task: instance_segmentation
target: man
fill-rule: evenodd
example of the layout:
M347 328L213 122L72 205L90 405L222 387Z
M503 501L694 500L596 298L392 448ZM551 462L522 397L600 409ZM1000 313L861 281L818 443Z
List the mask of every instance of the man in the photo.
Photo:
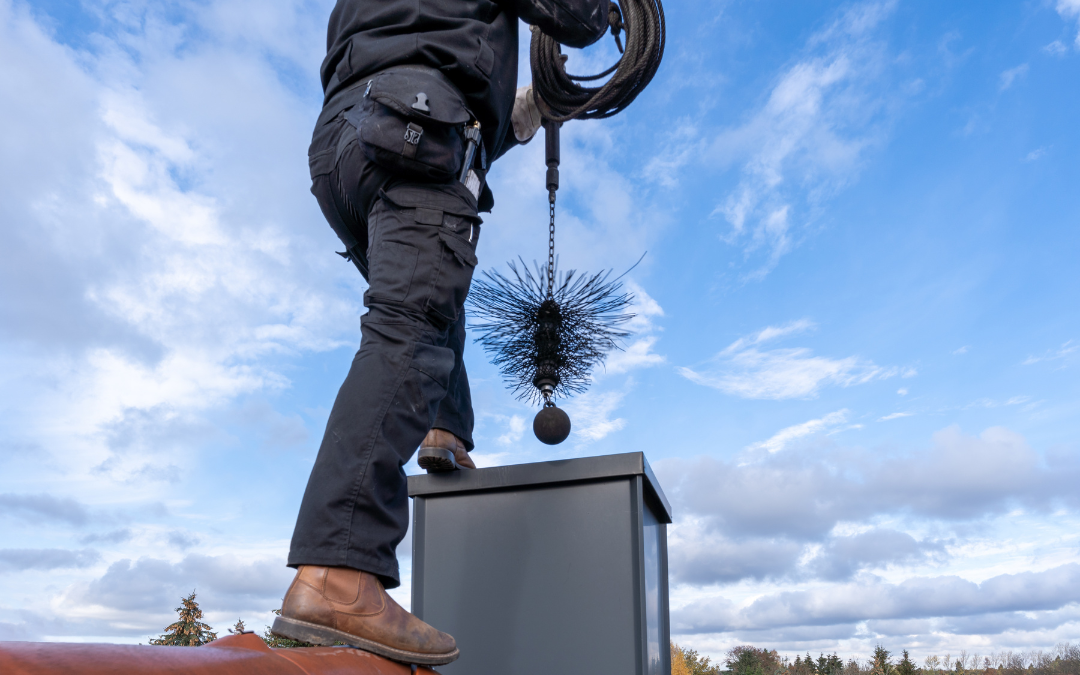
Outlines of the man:
M360 348L335 402L300 509L287 564L298 569L273 630L277 634L322 645L341 641L403 662L434 665L452 662L459 655L454 639L405 612L385 591L400 584L395 550L408 529L408 503L404 465L420 445L419 465L431 472L471 467L473 412L462 355L465 339L464 303L475 266L481 212L494 204L485 180L488 164L514 145L528 141L541 123L530 88L516 90L519 17L564 44L581 48L597 40L608 26L608 0L339 0L330 17L327 55L321 71L325 100L309 153L313 193L352 261L368 281Z

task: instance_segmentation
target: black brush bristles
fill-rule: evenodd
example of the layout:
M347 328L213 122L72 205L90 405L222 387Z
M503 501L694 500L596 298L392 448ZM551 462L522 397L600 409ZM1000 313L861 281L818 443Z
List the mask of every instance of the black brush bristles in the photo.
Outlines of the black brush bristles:
M534 274L520 258L521 268L512 262L508 263L513 276L490 270L474 282L468 298L473 318L469 328L480 333L477 339L499 369L507 385L520 399L537 403L545 401L539 385L545 381L553 385L553 396L562 397L586 391L592 369L602 363L609 350L620 348L619 342L631 334L618 328L635 316L625 311L633 301L633 295L622 291L621 277L609 281L610 271L590 276L579 276L573 270L555 275L555 285L550 289L546 271L537 266Z

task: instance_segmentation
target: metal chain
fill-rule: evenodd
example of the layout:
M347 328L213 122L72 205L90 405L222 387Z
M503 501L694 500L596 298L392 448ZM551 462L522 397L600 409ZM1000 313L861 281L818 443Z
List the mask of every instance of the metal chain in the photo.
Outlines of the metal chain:
M550 190L549 197L549 212L550 216L549 231L549 249L547 275L547 293L548 297L553 297L555 277L555 192Z

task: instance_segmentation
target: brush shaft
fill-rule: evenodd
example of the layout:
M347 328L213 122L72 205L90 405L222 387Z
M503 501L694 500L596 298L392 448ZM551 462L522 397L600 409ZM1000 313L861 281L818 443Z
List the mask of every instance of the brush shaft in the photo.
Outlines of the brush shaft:
M543 124L545 131L545 145L547 172L547 187L550 197L554 199L554 193L559 187L560 141L560 123L544 119Z

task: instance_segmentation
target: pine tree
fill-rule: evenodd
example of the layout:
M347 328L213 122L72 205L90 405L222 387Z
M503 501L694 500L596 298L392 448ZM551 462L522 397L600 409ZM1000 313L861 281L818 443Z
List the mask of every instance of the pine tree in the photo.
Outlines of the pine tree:
M874 651L873 662L873 666L871 671L871 675L893 675L894 667L890 662L890 652L886 650L883 646L877 645Z
M238 620L232 628L228 628L230 633L236 635L243 634L249 632L253 632L247 630L243 620L238 618Z
M166 628L164 633L158 638L149 639L150 645L178 646L200 646L213 641L217 637L209 625L201 622L203 614L196 601L196 594L194 590L191 594L181 600L182 606L175 609L179 616L178 620Z
M897 675L916 675L917 669L914 663L910 660L908 651L906 649L902 651L902 658L900 662L896 667L896 671Z
M819 670L820 675L842 675L844 668L844 661L835 653L827 658L825 663L825 667Z

